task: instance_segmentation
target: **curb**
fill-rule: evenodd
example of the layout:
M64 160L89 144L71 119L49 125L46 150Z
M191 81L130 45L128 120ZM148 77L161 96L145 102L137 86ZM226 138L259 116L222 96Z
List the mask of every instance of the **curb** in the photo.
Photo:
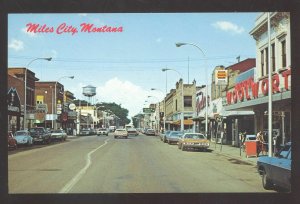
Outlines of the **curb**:
M241 157L233 156L229 154L223 153L214 152L215 154L224 156L230 158L238 160L241 162L249 164L253 166L256 166L256 162L254 162L242 159Z

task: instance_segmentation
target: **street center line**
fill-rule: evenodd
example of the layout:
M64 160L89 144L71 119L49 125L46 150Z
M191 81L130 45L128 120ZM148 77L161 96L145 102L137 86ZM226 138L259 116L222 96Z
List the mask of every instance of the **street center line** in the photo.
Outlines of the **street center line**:
M71 179L59 192L60 193L68 193L73 187L82 177L86 172L86 171L92 163L91 159L91 155L96 151L107 144L110 139L106 139L104 144L101 145L97 148L88 153L86 157L86 163L85 167L78 172L76 176Z

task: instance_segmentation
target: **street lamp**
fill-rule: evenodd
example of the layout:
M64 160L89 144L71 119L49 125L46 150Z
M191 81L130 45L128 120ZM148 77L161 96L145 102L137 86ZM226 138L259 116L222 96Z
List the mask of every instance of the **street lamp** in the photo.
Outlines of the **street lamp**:
M205 134L207 137L208 129L208 82L207 67L206 68L207 64L207 60L206 56L203 51L200 47L194 44L190 43L175 43L176 47L180 47L186 45L190 45L196 47L202 54L205 61L205 67L206 83L206 90L205 111L206 112L205 115Z
M165 72L170 70L174 71L181 77L182 81L181 91L182 93L182 106L181 121L181 131L184 131L184 100L183 85L183 78L182 76L177 70L168 68L163 68L162 71Z
M166 126L165 128L166 122L166 99L165 101L166 95L164 98L164 115L163 119L164 125L164 133L166 130ZM154 90L162 92L163 94L164 95L163 91L159 90L161 89L151 88L152 91L156 91Z
M55 91L54 96L55 94L54 98L55 96L55 113L57 117L57 84L59 81L60 80L64 78L67 78L74 79L74 76L62 76L64 77L60 77L55 83ZM55 129L57 129L57 123L55 120Z
M24 116L23 121L24 119L23 123L24 121L24 130L26 127L26 123L27 119L26 121L27 115L27 72L29 65L33 62L37 60L44 60L51 61L52 59L52 57L48 58L36 58L30 61L25 68L25 72L24 87Z

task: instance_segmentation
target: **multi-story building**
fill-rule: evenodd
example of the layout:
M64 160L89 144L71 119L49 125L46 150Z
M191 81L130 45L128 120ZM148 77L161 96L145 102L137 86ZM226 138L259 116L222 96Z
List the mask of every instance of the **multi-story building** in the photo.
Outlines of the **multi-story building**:
M273 136L280 136L283 143L290 140L291 126L291 57L290 22L290 15L286 12L274 12L270 14L270 23L271 27L270 34L270 45L269 47L268 28L268 22L267 13L263 13L258 16L255 23L255 27L250 32L256 42L256 61L255 76L249 76L238 83L236 83L232 89L227 91L226 98L226 110L251 110L255 112L254 123L254 128L255 132L262 130L267 132L268 126L268 98L268 79L269 73L268 68L270 63L272 75L272 102L273 106L272 121ZM271 60L267 61L270 55ZM265 136L265 140L269 139Z
M22 67L20 68L8 68L8 75L11 76L8 80L8 87L9 89L14 88L16 88L15 89L19 95L21 108L21 113L19 114L19 118L20 122L18 122L17 127L17 129L21 128L19 129L29 128L33 126L35 122L37 111L36 113L35 98L35 81L38 81L39 79L35 77L35 73L28 69ZM24 111L25 91L25 86L26 88L26 112L25 117L26 115L25 123L24 120ZM26 86L25 83L25 74L27 79L26 82ZM8 113L11 114L12 112Z
M181 115L183 112L184 116L184 130L187 131L192 131L194 127L194 123L192 119L194 115L196 104L196 92L199 87L196 87L196 81L194 80L192 84L183 84L183 80L181 78L176 84L176 89L171 89L170 91L165 98L166 120L166 129L169 130L180 130L181 126Z

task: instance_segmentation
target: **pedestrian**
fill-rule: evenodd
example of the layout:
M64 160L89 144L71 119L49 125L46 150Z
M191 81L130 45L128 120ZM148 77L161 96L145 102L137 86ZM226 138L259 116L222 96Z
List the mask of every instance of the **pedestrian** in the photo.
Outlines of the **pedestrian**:
M281 144L282 140L281 136L278 134L279 135L275 136L274 140L275 138L274 142L275 140L275 145L274 143L275 147L275 153L278 153L279 152L281 148Z
M257 155L258 157L261 151L264 156L265 152L264 143L265 143L263 135L263 131L259 131L257 134L256 138L257 142Z

